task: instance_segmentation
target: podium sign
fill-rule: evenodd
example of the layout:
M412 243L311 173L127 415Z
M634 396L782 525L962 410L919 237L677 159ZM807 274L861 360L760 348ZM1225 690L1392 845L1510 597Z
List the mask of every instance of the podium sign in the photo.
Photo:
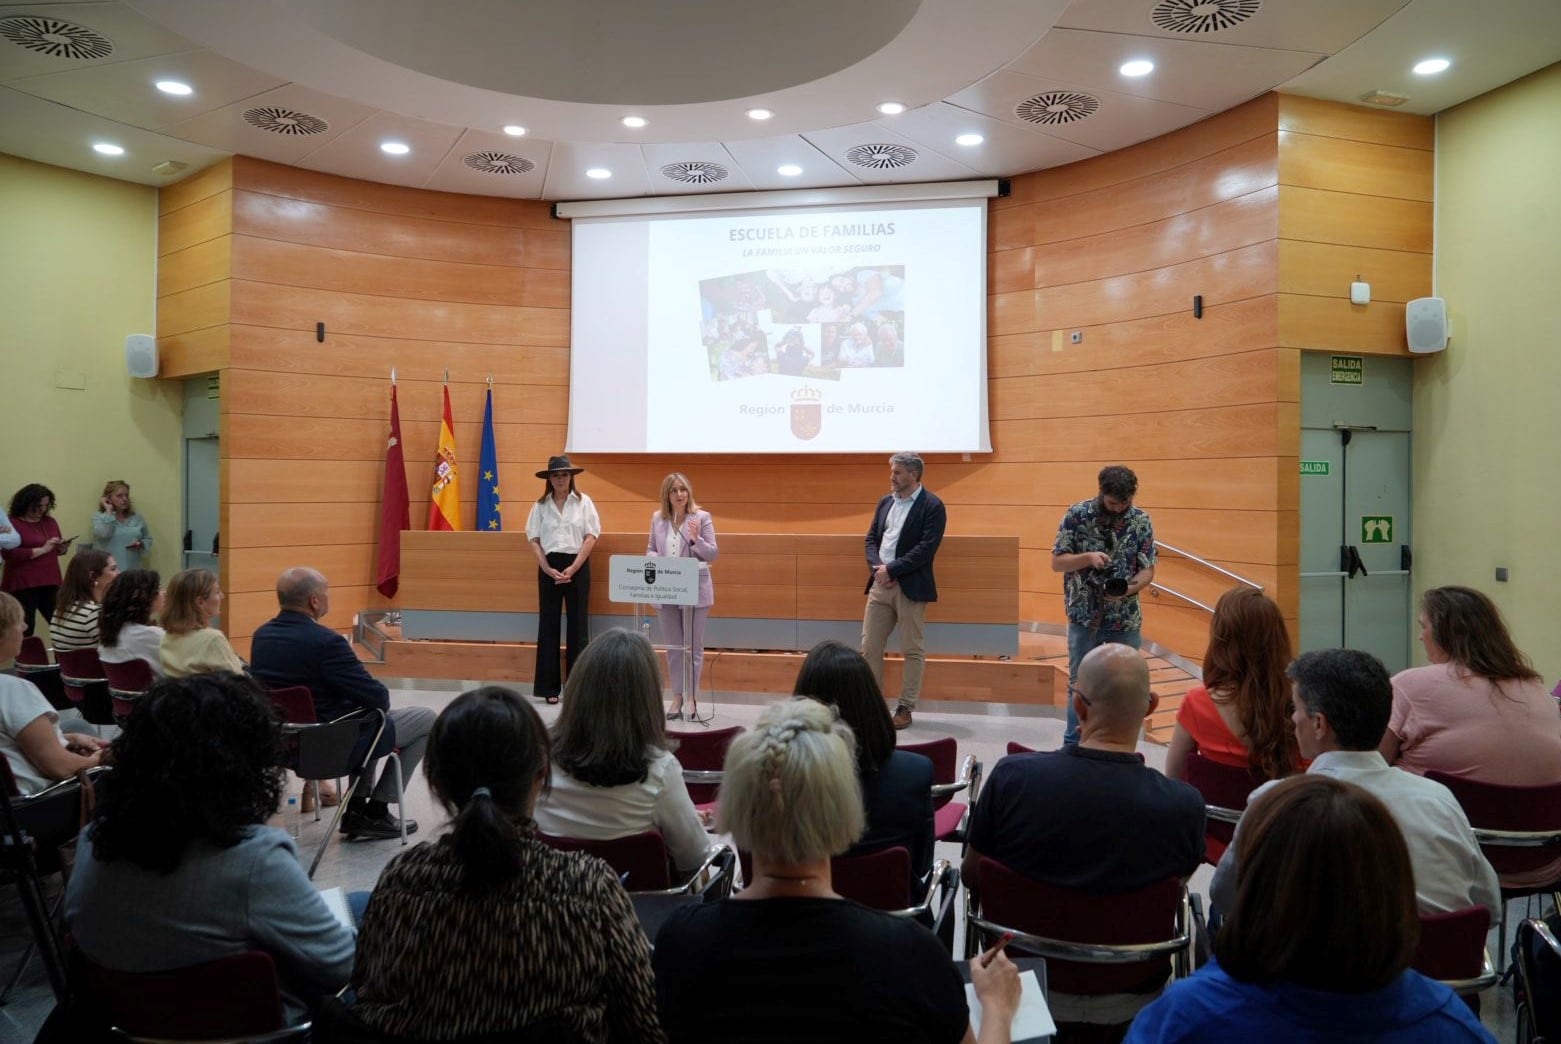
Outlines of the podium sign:
M620 555L612 555L609 560L608 597L613 602L694 606L698 600L700 561L692 558Z

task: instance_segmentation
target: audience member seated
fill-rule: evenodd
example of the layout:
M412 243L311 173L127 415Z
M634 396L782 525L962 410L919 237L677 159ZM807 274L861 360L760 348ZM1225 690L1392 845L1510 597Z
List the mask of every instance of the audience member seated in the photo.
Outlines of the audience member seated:
M1294 684L1294 726L1302 756L1312 760L1307 773L1346 780L1372 793L1387 806L1407 842L1420 913L1454 912L1478 904L1499 912L1501 900L1495 874L1480 850L1466 816L1451 792L1440 784L1389 766L1377 750L1389 720L1393 699L1392 684L1383 665L1372 655L1358 650L1335 649L1304 652L1287 670ZM1244 825L1237 825L1236 839L1221 858L1210 887L1210 898L1219 911L1229 911L1236 900L1242 871L1236 858ZM1278 783L1269 781L1251 795L1249 805Z
M904 846L911 855L913 873L924 880L931 868L934 849L934 815L931 794L933 767L929 758L896 749L894 726L871 668L859 652L840 642L829 640L817 644L806 657L794 685L794 695L809 696L835 708L856 739L857 770L867 821L866 831L851 852L865 852L892 846Z
M1108 644L1090 651L1080 664L1072 696L1081 731L1079 742L1053 751L1010 755L998 761L981 791L972 815L963 876L967 888L975 884L978 861L986 855L1024 876L1052 886L1101 895L1131 892L1168 879L1189 877L1204 859L1205 804L1198 790L1147 767L1137 749L1141 726L1159 702L1151 690L1147 665L1137 650L1122 644ZM1090 1036L1088 1028L1125 1025L1148 999L1148 995L1077 996L1052 993L1052 1012L1065 1031Z
M753 881L734 898L676 909L657 936L653 959L661 1018L671 1044L743 1041L974 1042L962 981L936 937L920 924L844 900L832 890L830 859L855 843L864 825L853 738L831 708L810 699L796 699L764 709L753 729L734 740L726 756L718 828L731 833L738 847L752 853ZM971 976L983 1008L981 1042L1005 1041L1019 995L1017 969L1001 952L989 952L971 963Z
M702 863L711 844L683 782L681 766L668 747L661 701L661 677L655 653L647 639L635 633L616 629L595 637L570 671L562 693L562 708L552 731L551 788L537 803L535 817L538 829L550 835L591 840L606 840L658 829L678 870L691 872Z
M1187 755L1195 751L1213 762L1232 767L1250 769L1262 779L1276 779L1304 770L1289 717L1290 684L1284 672L1293 655L1288 631L1277 604L1259 590L1243 587L1228 590L1216 603L1203 665L1203 682L1187 692L1177 713L1175 729L1166 755L1165 774L1174 779L1184 779Z
M273 688L304 686L312 692L317 718L324 723L361 709L385 711L387 723L373 754L378 760L398 748L404 786L408 786L423 757L436 712L426 707L391 708L388 689L365 669L346 638L319 622L330 610L328 579L317 570L297 566L283 572L277 580L278 615L255 630L251 646L254 675ZM390 814L388 805L399 800L393 766L386 761L371 794L355 792L339 828L350 839L385 840L401 836L397 818ZM334 804L334 794L321 793L325 804ZM416 832L417 822L407 819L407 833ZM366 736L358 757L368 748Z
M146 662L156 678L164 675L161 657L161 643L166 631L152 622L162 610L163 598L159 574L154 570L134 569L121 573L105 592L99 619L99 657L101 662L118 664L139 660Z
M208 570L198 568L181 571L169 583L161 616L161 623L165 632L160 644L160 654L164 675L175 678L216 671L243 672L247 669L223 633L209 624L219 615L223 596L216 574Z
M1257 1041L1280 1044L1334 1040L1368 1040L1381 1044L1436 1044L1471 1041L1495 1042L1462 1000L1447 987L1410 969L1419 932L1409 851L1387 806L1363 788L1317 774L1280 781L1251 801L1235 845L1243 871L1240 888L1214 944L1215 960L1169 989L1137 1017L1127 1039L1129 1043Z
M88 547L78 550L67 566L56 602L56 609L50 621L50 634L55 652L97 648L99 643L101 602L107 589L119 573L118 565L108 553Z
M67 553L72 541L64 538L57 520L51 515L55 504L53 492L41 484L33 483L22 487L12 497L9 508L9 525L15 540L5 540L0 550L5 567L0 577L0 591L11 593L24 607L25 635L33 635L36 614L41 614L46 621L53 615L61 579L59 558Z
M94 823L83 830L65 896L65 922L85 957L107 968L128 972L162 971L203 963L255 949L267 951L276 963L290 1020L297 1022L320 996L340 989L353 969L353 934L338 922L305 874L293 842L283 831L265 825L282 792L282 735L262 688L247 676L222 672L159 681L148 691L112 746L113 786L103 788Z
M452 831L397 855L384 870L364 912L353 979L357 1018L382 1033L408 1039L442 1039L527 1030L541 1022L590 1042L661 1042L648 947L627 894L608 865L583 853L559 853L536 840L531 808L549 779L548 735L538 715L518 693L494 685L463 693L440 714L433 727L426 765L430 789L452 817Z
M0 752L9 764L20 794L26 796L45 789L51 784L98 764L104 743L95 737L78 733L61 733L58 714L32 682L7 673L0 673ZM18 654L23 640L24 614L21 603L9 593L0 592L0 662L10 662Z

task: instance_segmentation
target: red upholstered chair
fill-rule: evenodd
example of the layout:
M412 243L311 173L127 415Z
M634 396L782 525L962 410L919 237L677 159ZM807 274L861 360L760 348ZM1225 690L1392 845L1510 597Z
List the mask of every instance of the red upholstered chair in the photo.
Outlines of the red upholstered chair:
M57 650L56 655L61 671L61 677L66 695L82 714L87 721L95 725L116 725L110 689L95 647L75 650Z
M1008 932L1015 934L1009 951L1047 957L1048 990L1077 995L1153 992L1169 978L1190 974L1193 966L1193 922L1190 898L1184 885L1175 877L1129 893L1095 895L1049 885L1026 878L993 859L981 858L977 868L978 909L967 893L967 956L973 956Z
M1014 741L1008 741L1006 748L1006 754L1011 755L1036 752L1034 748L1029 747Z
M101 662L108 686L115 718L121 723L134 709L137 701L156 680L149 664L140 658L120 663Z
M1425 776L1449 788L1465 812L1483 852L1500 879L1544 867L1561 855L1561 783L1530 787L1514 787L1476 781L1431 770ZM1498 963L1504 969L1506 940L1506 900L1550 893L1553 901L1561 904L1561 880L1533 886L1500 888L1503 902L1498 918Z
M964 841L967 813L978 792L982 775L982 764L972 753L960 760L956 741L952 736L941 739L917 743L903 743L898 745L899 750L922 755L932 761L934 783L932 789L935 821L934 836L937 841ZM953 796L963 791L966 801L952 801Z
M910 852L903 846L892 846L864 854L834 857L831 861L832 888L840 895L871 908L918 920L932 930L953 954L954 900L958 892L959 873L946 858L935 860L924 889L913 875ZM916 898L907 905L907 899L914 894Z
M48 648L37 635L25 637L15 661L15 673L36 685L54 709L61 710L74 709L75 705L65 694L59 665L50 660Z
M1495 984L1498 978L1485 945L1491 919L1489 909L1481 904L1463 910L1433 914L1420 914L1420 940L1411 966L1422 974L1440 981L1462 995L1475 994Z
M115 971L97 964L78 952L74 957L89 1009L119 1033L134 1039L261 1042L308 1039L310 1024L287 1027L275 964L269 954L255 950L202 964L160 972L138 973Z
M667 733L669 740L676 744L674 752L683 770L683 777L693 803L702 813L713 812L718 804L718 794L727 750L733 740L745 730L740 725L722 729L694 731L671 731Z
M1245 809L1249 794L1264 782L1260 775L1247 768L1236 768L1213 761L1194 750L1186 758L1185 781L1199 791L1206 803L1205 840L1205 862L1216 866L1233 838L1235 829Z
M701 865L683 882L673 882L670 857L660 831L650 831L609 840L593 840L555 836L538 831L536 836L538 840L559 851L583 851L602 859L622 878L624 886L629 892L671 895L703 893L707 898L723 898L730 893L734 855L728 845L714 846Z

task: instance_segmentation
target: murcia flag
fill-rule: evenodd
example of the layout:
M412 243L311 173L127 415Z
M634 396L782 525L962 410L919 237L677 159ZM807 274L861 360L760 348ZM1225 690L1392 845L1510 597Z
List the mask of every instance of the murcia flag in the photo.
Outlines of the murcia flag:
M390 413L390 428L386 451L375 587L386 597L394 597L398 590L401 532L410 528L409 498L395 385L393 377Z

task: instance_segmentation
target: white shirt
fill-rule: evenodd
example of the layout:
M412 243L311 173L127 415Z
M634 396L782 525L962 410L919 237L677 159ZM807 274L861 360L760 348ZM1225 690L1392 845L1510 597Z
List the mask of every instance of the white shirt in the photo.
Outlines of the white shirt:
M62 748L67 743L58 725L58 715L33 683L11 675L0 674L0 753L8 762L21 795L26 796L44 790L55 782L43 776L24 754L16 740L20 733L40 717L47 717Z
M646 780L613 787L591 786L572 778L555 761L551 774L551 792L539 796L533 815L538 829L551 835L589 840L609 840L657 829L662 835L677 868L690 871L700 865L711 844L687 791L680 764L670 751L654 751L647 766Z
M1413 870L1420 913L1452 912L1480 904L1490 909L1494 921L1501 909L1500 889L1494 871L1482 853L1466 816L1453 794L1443 785L1388 765L1378 751L1327 751L1315 758L1307 771L1356 784L1382 800L1405 835ZM1234 840L1221 860L1210 891L1216 905L1227 911L1235 893L1236 877ZM1278 781L1269 781L1250 794L1248 808Z
M21 542L21 536L11 524L4 511L0 509L0 549L13 549L19 547Z
M578 553L587 536L600 537L601 525L596 508L588 496L574 491L567 496L562 512L551 495L533 505L526 524L527 541L539 541L544 553Z
M165 676L161 658L161 644L165 631L160 626L134 623L127 623L121 626L116 646L99 645L99 658L102 663L125 663L138 659L148 663L155 677L160 678Z
M922 487L919 483L910 496L903 498L895 496L887 514L879 550L880 561L886 566L895 560L897 556L899 537L912 506L922 491Z

